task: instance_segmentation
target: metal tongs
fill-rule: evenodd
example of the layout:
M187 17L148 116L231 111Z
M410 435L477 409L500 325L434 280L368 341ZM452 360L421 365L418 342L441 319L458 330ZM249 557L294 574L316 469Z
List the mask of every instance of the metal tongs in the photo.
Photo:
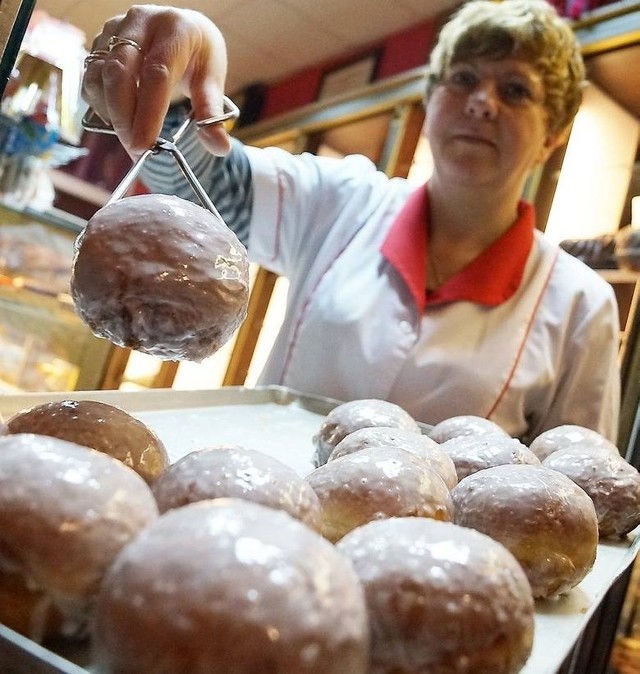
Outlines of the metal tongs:
M169 141L159 136L153 146L147 150L137 159L118 185L105 205L110 204L122 198L127 192L138 175L146 159L160 152L169 152L173 157L193 190L203 206L222 219L214 205L176 145L192 122L199 128L223 123L229 120L238 118L240 111L230 98L224 95L224 112L220 115L196 122L190 114ZM115 131L112 125L101 119L93 109L89 108L82 119L82 126L85 130L100 133L115 135Z

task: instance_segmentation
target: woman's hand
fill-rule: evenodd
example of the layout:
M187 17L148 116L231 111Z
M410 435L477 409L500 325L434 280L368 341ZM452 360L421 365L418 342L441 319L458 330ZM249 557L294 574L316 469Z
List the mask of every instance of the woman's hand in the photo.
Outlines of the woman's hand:
M111 123L124 147L134 156L152 147L158 136L170 102L190 97L195 119L206 119L223 113L223 98L227 64L226 48L223 36L215 25L200 12L161 6L133 6L126 14L108 20L92 45L92 52L97 52L96 57L88 61L82 85L82 97L104 121ZM229 138L223 125L214 125L199 130L201 139L213 154L224 155L230 150ZM135 42L130 45L125 41L109 48L109 39L115 36Z

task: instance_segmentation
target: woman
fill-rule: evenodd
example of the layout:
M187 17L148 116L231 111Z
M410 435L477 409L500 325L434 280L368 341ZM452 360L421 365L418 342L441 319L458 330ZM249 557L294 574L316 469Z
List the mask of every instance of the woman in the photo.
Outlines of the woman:
M562 143L580 102L584 70L578 46L569 27L544 0L474 0L465 4L443 29L431 55L427 81L425 131L432 149L435 170L426 185L418 189L401 179L389 179L362 156L333 159L246 147L228 137L221 127L192 132L182 149L226 221L247 244L252 260L288 278L290 285L286 317L260 381L341 399L382 398L399 404L417 419L431 424L460 413L490 418L526 442L548 428L569 423L593 428L614 440L618 429L617 308L612 290L595 272L548 242L535 228L534 208L520 200L528 175ZM95 42L84 80L84 96L97 113L112 123L123 143L133 155L152 145L162 126L176 127L191 106L197 120L221 113L226 63L224 40L215 26L197 12L156 7L137 7L107 23ZM170 157L157 157L144 176L149 189L192 197ZM108 39L120 38L109 52Z

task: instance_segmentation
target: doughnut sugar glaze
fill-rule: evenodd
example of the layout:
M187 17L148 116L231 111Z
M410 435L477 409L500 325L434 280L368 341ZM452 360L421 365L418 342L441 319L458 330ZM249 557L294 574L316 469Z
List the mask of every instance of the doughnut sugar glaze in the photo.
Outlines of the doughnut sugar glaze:
M67 637L83 633L104 574L122 548L141 530L157 518L158 512L152 493L143 478L121 462L101 452L54 437L24 433L0 437L0 569L23 579L27 588L51 602L64 618L59 630ZM37 623L42 619L34 616Z
M124 550L110 570L98 599L93 633L94 659L99 672L113 674L203 674L214 671L229 674L254 674L270 672L286 674L368 674L369 632L363 591L348 561L324 538L284 512L239 499L218 499L198 502L165 513Z
M532 649L534 626L534 603L526 576L515 558L504 546L479 532L450 523L421 518L390 518L369 523L354 530L336 544L337 549L351 560L365 590L372 635L372 661L370 674L467 674L471 672L498 674L515 674L523 667Z
M496 433L488 432L475 435L463 435L454 437L444 442L440 446L452 460L455 466L458 481L471 474L483 469L504 464L540 464L540 460L533 452L517 439L500 432Z
M451 492L455 511L455 523L487 534L507 547L521 564L529 580L535 598L551 598L566 593L583 579L591 569L595 561L598 542L598 522L593 502L584 490L563 474L542 465L520 464L505 464L482 470L463 478Z
M318 498L308 482L298 475L294 470L277 459L265 453L240 446L215 446L192 451L171 465L151 486L161 513L200 500L219 498L240 498L285 511L314 529L319 529L321 520L321 507Z
M599 533L602 538L622 538L640 523L640 472L619 455L598 446L592 447L584 443L568 446L552 453L543 461L543 465L563 473L583 489L593 501L598 518Z
M417 422L400 406L381 399L357 399L340 404L333 408L324 418L319 429L312 439L315 446L314 465L319 466L325 464L334 448L346 435L362 428L379 426L400 428L420 434L421 430Z
M593 448L598 447L620 457L619 450L615 444L596 431L579 425L565 424L547 430L538 435L529 445L530 449L543 461L553 452L566 447L575 445Z
M336 446L329 457L329 461L352 453L368 447L385 446L391 446L401 448L418 456L424 460L441 476L450 490L458 481L454 463L447 453L433 440L426 435L414 433L415 431L402 428L386 427L377 426L358 429L344 437Z
M441 444L450 439L456 437L474 435L474 436L486 433L507 433L498 424L486 418L475 415L456 415L443 420L433 426L428 436Z
M16 413L7 420L8 433L33 433L55 437L89 447L118 459L141 475L149 483L153 482L169 465L168 453L162 441L147 425L124 410L116 406L96 400L68 400L52 401L36 405Z
M453 508L450 492L441 476L418 456L397 447L388 446L367 448L331 461L311 472L306 478L318 496L322 507L321 533L334 543L353 529L370 521L395 516L427 517L445 521L453 520Z
M215 352L227 341L246 317L249 286L249 268L246 250L231 230L213 213L195 204L175 196L147 194L123 198L100 209L89 221L77 240L70 284L71 294L78 314L97 336L103 337L120 346L127 347L164 359L201 361Z

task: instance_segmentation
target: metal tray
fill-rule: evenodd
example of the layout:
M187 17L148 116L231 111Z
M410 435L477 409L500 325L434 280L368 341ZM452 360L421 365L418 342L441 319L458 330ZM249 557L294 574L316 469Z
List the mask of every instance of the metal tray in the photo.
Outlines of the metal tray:
M70 399L92 399L118 405L146 423L162 438L173 461L195 449L222 443L237 443L267 452L284 461L303 476L312 470L313 437L324 417L339 401L305 394L284 387L267 386L254 388L232 387L202 391L182 391L170 389L156 389L140 392L96 391L47 394L33 393L0 396L0 415L6 419L20 410L48 401ZM615 582L632 564L640 544L639 530L635 530L624 541L600 543L594 568L578 586L561 599L537 601L533 652L521 674L555 674L578 641L588 622ZM5 674L85 674L91 671L86 649L49 651L0 625L0 673Z

